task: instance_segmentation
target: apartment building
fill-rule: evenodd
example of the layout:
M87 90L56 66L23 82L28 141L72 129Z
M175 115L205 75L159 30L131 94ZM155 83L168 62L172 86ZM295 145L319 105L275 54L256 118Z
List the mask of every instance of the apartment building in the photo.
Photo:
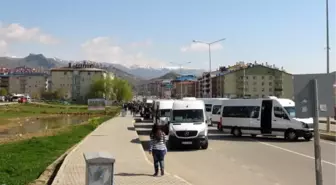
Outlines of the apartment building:
M173 83L172 96L176 98L187 97L193 97L197 96L196 88L197 83L197 79L196 76L192 75L184 75L179 77L178 77L174 80L171 82Z
M258 98L268 96L275 96L284 98L288 98L292 99L294 91L292 75L288 73L283 70L267 64L256 64L258 63L250 64L252 63L243 65L240 62L239 66L241 67L232 69L228 68L220 75L213 77L214 84L213 85L213 91L217 93L213 94L222 97L247 97Z
M210 79L211 80L215 77L218 72L219 71L212 71L211 73L207 72L203 73L201 77L199 79L198 77L199 87L199 96L202 97L212 97L209 95L213 92L211 91L213 88L213 83L210 83Z
M59 68L55 68L50 70L51 74L50 82L51 81L50 87L52 91L61 90L62 93L64 93L64 98L79 102L85 102L88 94L90 90L90 87L95 80L101 78L106 78L108 74L111 78L115 77L104 69L94 68L97 67L93 64L91 64L84 62L81 64L77 64L73 65L69 63L68 67Z
M46 90L47 86L47 83L48 73L47 73L23 66L24 67L18 67L13 69L9 69L7 73L2 75L1 80L1 85L3 88L7 88L8 92L11 93L28 94L31 96L39 95L40 94L42 90Z
M12 74L9 78L9 93L22 94L29 94L30 96L34 96L40 94L41 92L46 90L47 86L46 82L47 78L47 74L41 73L43 74Z
M9 92L9 75L7 74L0 74L0 89L6 89L7 92Z

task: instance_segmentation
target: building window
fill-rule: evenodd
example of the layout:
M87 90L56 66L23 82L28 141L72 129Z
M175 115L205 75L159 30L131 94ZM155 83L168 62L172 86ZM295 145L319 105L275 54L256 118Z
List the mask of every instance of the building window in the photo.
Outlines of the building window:
M261 85L264 86L264 82L262 82Z
M272 92L274 90L271 88L269 88L269 92Z
M264 76L262 76L262 79L264 79Z
M91 75L90 71L89 73L88 71L88 75Z
M253 79L256 80L256 76L253 76Z
M248 79L248 76L245 76L246 79Z
M272 86L272 82L269 82L269 86Z
M266 91L264 90L266 89L262 88L262 92Z

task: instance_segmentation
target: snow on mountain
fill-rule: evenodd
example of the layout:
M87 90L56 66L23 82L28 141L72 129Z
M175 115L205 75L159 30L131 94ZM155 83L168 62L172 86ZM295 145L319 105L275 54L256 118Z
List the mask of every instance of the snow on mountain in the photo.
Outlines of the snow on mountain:
M180 73L180 71L179 67L171 66L164 67L160 68L146 67L142 67L134 65L128 68L129 67L121 66L119 63L117 67L117 68L120 67L124 68L122 70L126 71L131 74L141 77L145 79L150 79L154 78L159 77L166 74L170 72ZM182 74L187 74L199 76L200 75L205 71L201 69L194 69L182 68L181 71Z

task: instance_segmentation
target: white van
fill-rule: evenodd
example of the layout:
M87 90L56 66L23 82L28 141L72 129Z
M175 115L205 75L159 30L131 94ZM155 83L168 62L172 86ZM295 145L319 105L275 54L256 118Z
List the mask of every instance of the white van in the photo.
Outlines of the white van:
M216 99L210 98L197 98L197 100L202 100L204 102L206 114L207 119L209 119L210 121L211 117L212 105L215 100ZM211 121L207 124L211 125Z
M166 100L161 99L156 102L155 113L154 125L155 124L166 124L161 121L161 120L165 120L170 117L170 113L173 107L173 104L174 100L170 100L166 99Z
M212 107L210 119L211 123L211 127L212 126L216 125L217 126L220 121L222 108L221 109L223 102L224 101L230 99L228 98L214 98L212 102Z
M285 107L281 105L280 101L277 99L236 99L230 100L223 101L222 108L222 115L220 123L217 128L224 131L229 132L235 136L240 136L244 134L249 134L255 137L256 135L273 136L284 136L285 139L290 140L296 140L301 137L308 141L313 137L313 131L314 131L312 123L306 123L297 119L293 117L293 113L287 113L292 111L293 106L289 106Z
M186 100L177 100L173 102L173 106L168 123L169 125L168 144L168 148L171 149L175 148L177 146L185 146L189 145L193 146L197 149L201 148L206 150L208 147L208 127L207 123L208 121L206 118L204 102L199 100L192 100L194 101Z

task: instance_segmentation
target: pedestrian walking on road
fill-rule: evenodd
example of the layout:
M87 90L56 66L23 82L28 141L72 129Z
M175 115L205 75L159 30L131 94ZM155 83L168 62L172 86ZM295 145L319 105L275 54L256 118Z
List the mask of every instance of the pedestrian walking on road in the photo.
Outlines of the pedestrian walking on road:
M154 163L154 169L155 171L154 176L158 176L159 170L159 166L160 168L162 177L164 174L164 158L167 151L165 134L162 130L161 127L156 124L154 124L152 128L152 130L150 134L150 144L149 153L152 154Z

